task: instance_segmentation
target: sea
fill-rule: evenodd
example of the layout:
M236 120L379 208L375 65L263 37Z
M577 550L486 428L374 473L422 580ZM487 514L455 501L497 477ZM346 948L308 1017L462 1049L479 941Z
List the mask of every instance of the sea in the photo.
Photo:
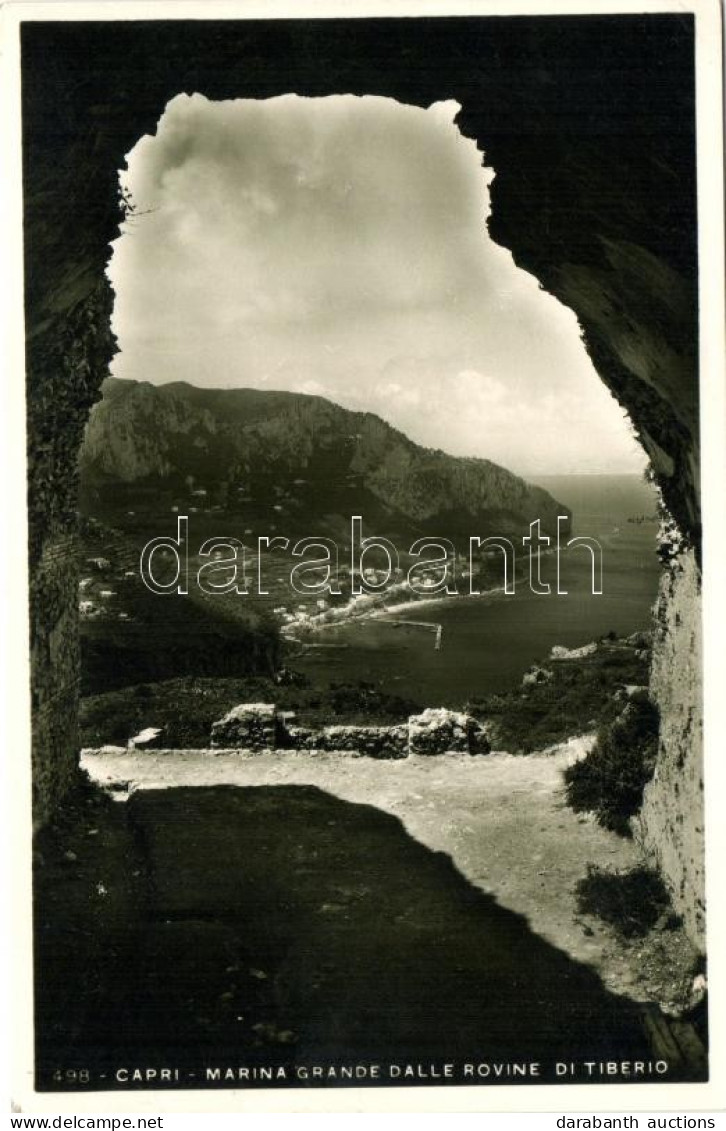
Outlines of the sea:
M536 481L573 512L573 534L596 538L602 548L602 594L593 594L591 556L582 546L563 549L560 560L561 585L568 593L557 595L555 556L542 556L540 577L551 584L550 595L534 593L527 582L518 582L514 595L461 596L446 598L378 619L350 622L322 633L323 648L312 648L293 664L316 682L355 682L364 680L428 706L462 707L470 699L515 688L530 665L546 660L553 646L578 647L612 631L621 636L650 627L661 572L656 550L658 497L654 487L638 475L545 476ZM439 649L435 647L438 625L441 629ZM404 624L400 621L417 621L424 626Z

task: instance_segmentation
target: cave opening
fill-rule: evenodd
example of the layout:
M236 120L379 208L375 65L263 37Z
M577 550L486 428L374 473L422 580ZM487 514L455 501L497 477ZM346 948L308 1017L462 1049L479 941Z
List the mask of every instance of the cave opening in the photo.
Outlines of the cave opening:
M689 19L672 18L662 39L651 24L627 26L633 66L624 65L630 83L640 83L656 101L663 88L648 81L672 51L677 88L665 118L654 112L646 120L653 135L633 141L606 130L594 140L584 136L587 114L562 105L562 90L545 69L531 68L524 100L538 123L555 107L546 145L512 125L507 109L507 51L481 46L489 65L485 88L471 98L464 82L447 69L433 97L449 97L462 105L462 130L485 148L495 170L491 232L580 321L589 355L604 382L628 408L681 532L697 544L699 524L694 309L693 217L683 216L694 199L690 88L688 67ZM75 92L60 84L61 63L51 66L48 89L58 89L59 137L71 137L58 164L58 147L48 149L36 112L49 96L26 86L27 156L28 353L31 553L37 814L40 825L59 807L77 771L78 641L75 464L88 414L115 348L109 330L113 299L103 272L117 223L116 171L132 145L156 125L159 110L179 89L178 79L160 67L144 91L123 77L129 62L157 55L161 29L145 29L143 44L136 28L125 27L112 47L99 28L88 26L66 36L55 57L70 66L82 58L88 81ZM674 690L667 674L675 655L693 654L700 575L690 547L674 534L675 565L663 582L672 609L686 605L678 624L663 611L663 646L655 677L658 695L680 702L697 698L697 679ZM211 100L230 99L270 85L253 66L243 80L236 62L226 71L209 63L224 49L213 28L186 27L180 20L173 34L196 61L185 89L202 90ZM299 90L318 95L356 87L340 80L353 55L347 36L331 23L322 33L348 45L334 74L303 78ZM28 29L24 42L30 67L49 54L42 41L52 29ZM358 93L378 89L383 97L407 97L392 79L358 77ZM582 24L550 29L574 55L582 50ZM652 840L672 840L674 817L652 813ZM437 44L438 56L446 60L447 42L467 33L462 21L453 21ZM597 54L607 57L610 26L598 28ZM415 51L427 58L430 29L423 27ZM682 188L661 190L663 164ZM667 740L673 750L685 741L675 725ZM156 218L140 205L137 230ZM432 91L418 91L412 102L430 106ZM698 761L697 742L688 741L689 766ZM129 110L121 124L114 89ZM663 854L674 877L683 864ZM274 37L280 30L260 25L260 35ZM463 408L475 384L464 382ZM380 34L360 24L362 39ZM267 204L260 197L254 203L263 217ZM67 222L70 208L84 224ZM689 822L698 841L697 817ZM690 875L690 894L700 883ZM537 28L545 43L551 31ZM479 58L473 72L487 70Z
M247 594L248 569L257 573L263 606L290 636L333 613L331 597L356 595L356 579L344 565L346 590L285 586L259 562L229 566L230 543L259 545L261 529L297 552L306 535L340 543L343 561L351 558L343 522L331 523L327 513L372 507L367 533L405 535L434 531L444 537L467 592L476 593L469 541L512 533L451 487L451 470L470 458L494 462L511 481L499 492L504 512L518 476L545 489L565 516L575 511L578 534L613 549L618 580L632 567L632 594L616 584L612 601L580 601L563 640L583 644L576 634L642 629L656 594L658 566L651 552L659 506L653 489L638 480L646 459L621 408L599 379L587 354L577 319L489 237L490 187L495 175L479 142L464 136L457 123L463 108L452 100L419 107L376 95L212 100L197 94L172 97L155 128L131 149L119 180L124 219L107 271L115 295L112 327L119 344L103 402L94 409L81 458L81 507L90 524L105 517L135 541L137 556L146 538L173 530L181 515L211 562L193 553L192 576L215 576L204 589ZM422 694L453 707L475 693L504 688L501 664L473 662L474 642L465 644L470 679L458 692L449 652L461 629L456 617L447 632L447 670L416 667L421 653L414 635L406 651L377 642L388 658L377 668L367 641L360 656L346 644L342 673L382 682L411 666L404 695L423 679ZM82 579L84 634L98 637L99 622L110 617L133 636L134 602L124 605L127 577L106 583L92 571ZM251 455L232 443L218 415L224 397L241 430L264 415L267 438L247 429ZM537 656L516 640L505 673L509 682ZM100 682L84 684L86 692L103 690L107 664L98 646L89 646L89 661ZM403 458L392 428L402 435L413 465L388 475L376 465ZM519 518L534 519L543 500L530 488ZM382 574L372 549L365 592L375 591ZM364 498L329 488L330 477L354 483ZM281 393L304 421L292 428L280 407ZM105 553L90 525L87 562ZM348 444L361 427L352 460L329 451ZM399 512L393 521L380 504L395 496ZM316 431L338 433L317 452ZM232 408L233 389L246 390L246 404ZM430 570L431 599L445 582ZM546 610L549 635L557 632L555 613ZM507 645L504 617L494 632ZM577 569L570 582L581 588L585 574ZM469 511L455 523L444 511ZM567 593L557 569L556 593ZM618 602L638 607L623 616ZM443 473L444 489L429 487ZM324 674L336 674L335 656Z

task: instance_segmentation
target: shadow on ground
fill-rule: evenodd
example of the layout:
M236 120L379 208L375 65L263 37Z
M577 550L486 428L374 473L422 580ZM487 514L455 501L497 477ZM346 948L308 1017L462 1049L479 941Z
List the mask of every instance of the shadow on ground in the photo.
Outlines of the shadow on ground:
M505 909L462 877L448 856L430 851L409 836L399 820L371 806L350 804L310 786L218 787L136 792L126 806L95 800L78 828L66 829L64 844L75 835L77 850L48 846L36 880L38 1087L70 1087L61 1072L87 1067L97 1087L112 1087L117 1066L179 1066L185 1087L202 1085L206 1066L463 1062L542 1062L541 1080L554 1079L554 1061L652 1060L637 1006L606 991L596 975L532 933L525 919Z

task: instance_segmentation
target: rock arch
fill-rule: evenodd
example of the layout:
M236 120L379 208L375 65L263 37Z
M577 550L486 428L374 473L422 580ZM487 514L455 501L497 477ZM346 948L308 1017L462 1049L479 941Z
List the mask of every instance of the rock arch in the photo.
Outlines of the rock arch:
M663 578L652 689L667 719L656 779L648 789L642 823L644 842L660 861L695 940L703 936L700 742L698 409L693 17L673 14L644 16L221 21L29 23L22 25L28 434L33 742L36 823L45 822L76 778L79 671L75 552L76 460L85 422L115 348L109 324L113 297L103 271L119 221L117 171L141 134L152 132L167 101L181 91L204 93L208 98L267 97L293 90L310 96L341 92L383 95L422 105L450 97L462 104L459 127L478 142L495 172L490 233L555 296L575 311L596 370L631 416L686 543Z

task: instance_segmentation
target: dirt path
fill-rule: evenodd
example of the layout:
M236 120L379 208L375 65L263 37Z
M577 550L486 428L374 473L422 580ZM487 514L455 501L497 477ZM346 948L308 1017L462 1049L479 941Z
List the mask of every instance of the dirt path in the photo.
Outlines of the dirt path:
M335 754L207 752L86 753L82 764L94 780L126 803L115 804L94 788L46 838L36 874L39 1087L54 1087L59 1064L83 1072L94 1087L126 1087L133 1069L172 1072L170 1083L184 1087L404 1083L467 1083L556 1082L556 1062L573 1062L576 1082L604 1078L586 1075L585 1062L626 1064L605 1077L610 1083L632 1078L632 1062L642 1063L640 1079L652 1079L657 1054L636 999L648 993L623 993L637 964L603 927L577 920L572 889L590 861L628 868L635 860L634 847L571 813L563 804L560 770L584 749L580 740L547 755L411 758L395 763ZM682 1078L683 1065L675 1061L667 1077ZM132 1080L141 1087L160 1083L143 1075Z
M500 753L477 759L462 755L383 762L340 754L279 752L261 755L178 751L134 753L123 752L86 755L81 764L99 784L128 783L136 790L189 786L240 785L312 785L345 802L371 805L399 819L410 836L430 850L447 854L463 877L502 906L525 917L535 933L576 960L590 965L613 991L647 1000L649 990L638 986L638 978L628 958L632 949L618 940L607 926L578 916L572 887L590 863L625 870L639 859L633 843L604 830L589 817L576 816L564 803L561 771L588 748L590 738L573 739L553 753L519 757Z

